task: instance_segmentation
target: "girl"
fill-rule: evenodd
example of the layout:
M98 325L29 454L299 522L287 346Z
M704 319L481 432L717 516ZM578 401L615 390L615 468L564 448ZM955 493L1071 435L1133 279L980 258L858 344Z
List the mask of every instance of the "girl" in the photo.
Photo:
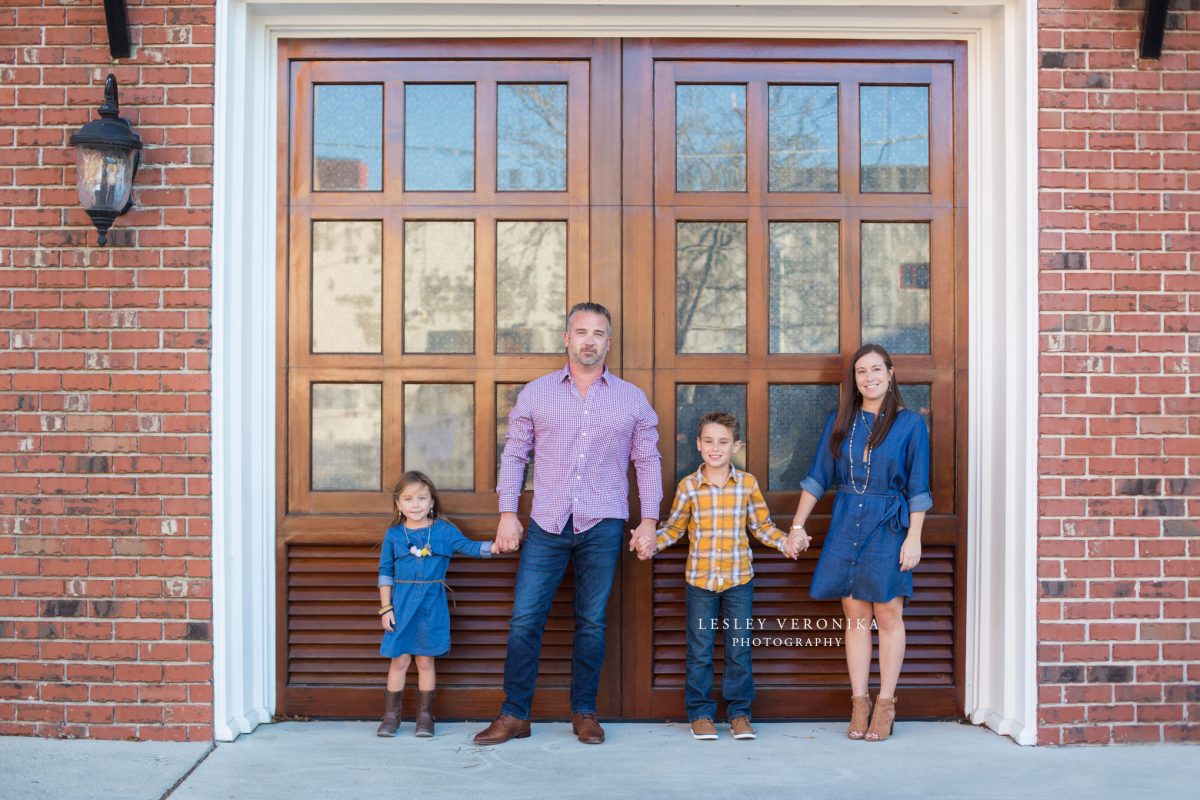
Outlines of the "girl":
M904 657L905 631L902 615L903 605L912 594L912 569L920 562L923 519L933 504L929 489L929 441L926 426L920 415L903 407L890 356L880 345L865 344L851 357L841 390L839 405L827 420L795 514L791 535L809 541L804 525L815 504L828 488L837 490L827 534L814 573L810 593L817 600L840 598L847 622L846 657L852 692L852 716L847 732L849 739L883 740L891 734L895 712L895 689ZM873 714L867 690L872 651L872 620L879 628L880 688Z
M385 713L376 735L387 737L394 736L400 724L402 694L410 661L415 658L418 672L418 705L415 736L432 736L434 732L433 706L436 681L434 657L447 653L450 647L448 610L445 577L451 556L457 553L477 557L491 557L491 543L471 541L449 521L439 518L440 508L437 491L429 477L419 471L408 471L391 491L395 510L382 546L378 581L381 604L379 612L385 633L381 645L381 655L391 658L385 697Z

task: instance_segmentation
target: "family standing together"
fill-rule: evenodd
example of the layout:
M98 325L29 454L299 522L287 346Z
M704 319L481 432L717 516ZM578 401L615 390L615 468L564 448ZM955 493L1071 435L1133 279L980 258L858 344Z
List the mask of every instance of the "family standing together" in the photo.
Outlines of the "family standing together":
M903 406L890 356L880 345L866 344L849 359L838 406L828 417L788 533L775 527L756 479L731 463L742 446L739 419L717 408L700 419L696 441L702 465L679 482L668 521L659 528L658 513L663 496L656 414L642 390L610 373L604 364L612 341L611 315L601 304L579 303L570 310L563 339L568 361L564 368L527 383L512 410L498 477L500 519L494 543L471 541L442 516L434 483L422 472L408 471L393 489L394 516L382 544L379 575L384 656L391 659L379 736L394 736L400 724L403 689L410 663L417 662L418 686L415 735L432 736L436 659L450 648L446 572L453 554L486 557L520 550L504 668L504 700L493 723L473 737L476 744L493 745L528 736L542 638L552 603L569 563L574 563L574 631L570 701L572 730L582 743L600 744L606 736L596 717L596 696L605 653L605 615L628 518L628 464L634 463L641 516L628 545L643 561L687 535L686 588L687 640L685 703L694 739L718 739L712 694L715 627L724 627L724 696L731 735L736 739L756 738L750 710L754 695L750 642L731 626L713 626L710 621L752 618L753 572L748 532L793 560L812 542L804 524L824 493L835 492L832 516L809 591L815 600L840 599L846 620L845 648L852 694L848 738L878 742L891 734L905 645L903 607L912 593L912 569L920 562L923 516L931 507L928 434L922 417ZM532 516L526 532L516 509L530 455L535 461ZM868 693L873 628L879 629L880 688L873 703Z

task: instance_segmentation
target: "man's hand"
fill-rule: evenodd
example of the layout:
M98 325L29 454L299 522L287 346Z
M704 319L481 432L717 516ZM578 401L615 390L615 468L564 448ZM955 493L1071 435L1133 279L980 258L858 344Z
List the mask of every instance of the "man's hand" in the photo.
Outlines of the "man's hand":
M501 513L494 544L494 548L501 553L511 553L517 551L520 547L523 528L516 513L510 512Z
M644 560L653 554L657 527L657 520L643 519L632 533L629 549L636 552L640 559ZM644 551L648 555L643 555Z

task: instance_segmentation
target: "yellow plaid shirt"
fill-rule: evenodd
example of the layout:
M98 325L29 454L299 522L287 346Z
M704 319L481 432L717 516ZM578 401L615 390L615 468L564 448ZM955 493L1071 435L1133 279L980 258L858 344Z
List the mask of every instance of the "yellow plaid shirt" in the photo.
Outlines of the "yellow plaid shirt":
M762 542L782 552L787 536L772 523L767 506L754 476L731 465L729 474L723 486L718 486L705 479L702 467L679 482L669 520L656 534L656 553L674 543L686 533L690 539L686 578L689 584L712 591L721 591L744 584L753 578L752 557L747 528Z

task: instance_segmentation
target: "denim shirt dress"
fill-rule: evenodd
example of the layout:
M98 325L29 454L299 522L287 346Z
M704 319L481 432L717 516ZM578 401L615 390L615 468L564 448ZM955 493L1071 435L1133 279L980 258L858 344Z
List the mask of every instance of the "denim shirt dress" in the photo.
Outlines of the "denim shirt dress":
M809 595L817 601L847 597L884 604L901 595L907 601L912 595L912 571L899 571L900 549L909 529L909 513L927 511L932 507L929 475L930 449L928 432L922 416L910 410L901 408L885 440L872 451L870 481L861 495L868 476L863 452L876 415L861 411L853 442L848 431L837 460L833 458L829 444L837 411L828 416L810 471L800 486L819 499L828 489L836 491L831 521L814 573ZM851 485L849 454L854 447L854 489Z
M428 656L441 656L450 650L449 612L445 579L451 557L456 554L478 557L491 557L491 543L470 540L448 521L438 518L428 529L406 529L402 524L390 527L386 532L380 557L378 586L393 586L391 602L395 619L393 631L383 633L380 654L391 659L406 654ZM419 557L410 553L409 546L423 547L428 540L432 555Z

